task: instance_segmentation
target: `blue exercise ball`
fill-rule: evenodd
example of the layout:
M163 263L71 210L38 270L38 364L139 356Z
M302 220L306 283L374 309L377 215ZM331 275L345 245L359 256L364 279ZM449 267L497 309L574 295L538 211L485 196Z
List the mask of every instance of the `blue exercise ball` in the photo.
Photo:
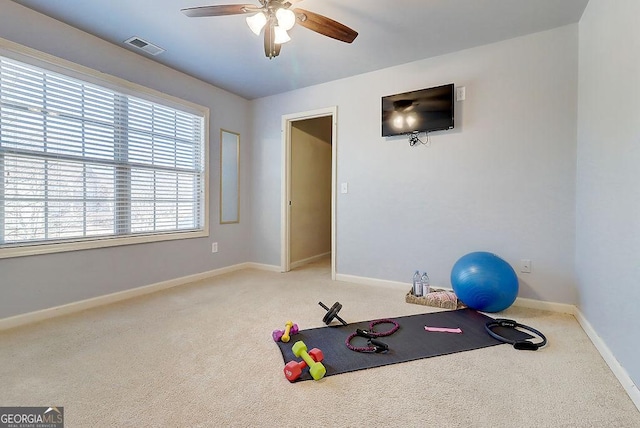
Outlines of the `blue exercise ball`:
M484 312L499 312L511 306L516 299L519 288L518 279L514 270L506 261L494 254L487 252L473 252L463 256L454 264L451 274L451 282L455 293L460 300L469 307Z

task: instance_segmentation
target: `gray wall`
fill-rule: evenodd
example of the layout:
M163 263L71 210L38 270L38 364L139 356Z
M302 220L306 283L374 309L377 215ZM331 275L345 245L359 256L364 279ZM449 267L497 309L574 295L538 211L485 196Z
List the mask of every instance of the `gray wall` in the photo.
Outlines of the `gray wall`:
M450 269L456 260L468 252L482 250L497 253L517 268L521 259L532 259L532 274L520 274L522 297L567 303L577 302L574 273L578 33L578 24L378 71L253 101L255 146L252 155L252 208L262 216L255 218L252 260L279 266L281 198L281 116L336 105L338 109L337 162L338 183L349 182L349 194L337 194L337 273L409 283L416 269L428 271L435 286L449 286ZM466 87L467 100L456 104L456 129L432 134L430 146L410 147L406 137L381 138L381 96L449 83Z
M210 108L210 237L166 242L8 259L0 259L0 318L33 311L206 271L250 260L247 244L249 228L244 220L238 225L219 225L219 127L241 132L241 167L248 164L243 158L248 158L250 109L248 101L159 64L23 7L9 0L0 0L0 37L59 57ZM248 170L245 166L241 171L241 183L249 183L247 175ZM211 254L211 242L219 242L219 253ZM240 204L246 207L248 191L243 191Z
M629 374L636 385L640 385L640 360L638 354L640 339L640 318L637 307L640 300L640 137L640 27L636 24L640 12L640 3L636 0L591 0L580 21L577 206L577 236L576 269L579 285L579 307L594 328Z

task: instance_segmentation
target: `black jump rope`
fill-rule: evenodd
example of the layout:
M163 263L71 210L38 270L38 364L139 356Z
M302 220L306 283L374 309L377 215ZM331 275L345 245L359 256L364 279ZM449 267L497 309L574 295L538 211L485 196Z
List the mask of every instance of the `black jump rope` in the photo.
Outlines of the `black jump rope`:
M500 342L512 344L515 349L535 351L547 344L547 339L543 333L529 326L517 322L513 320L499 318L485 323L485 329L488 334ZM356 332L349 335L345 342L346 346L350 349L357 352L374 353L388 352L389 346L376 338L381 337L390 336L399 329L399 325L396 321L389 319L380 319L382 320L371 321L369 325L369 330L356 329ZM520 329L532 333L538 337L540 341L536 343L529 340L518 340L510 339L497 333L493 329L497 327L502 327L516 330ZM349 325L337 315L342 306L338 301L330 309L320 301L320 306L327 310L327 314L323 318L323 322L328 325L334 318L339 320L344 326ZM368 346L364 347L359 347L353 346L350 342L356 337L362 337L367 339ZM376 325L385 323L394 324L390 330L383 332L377 332L373 330Z

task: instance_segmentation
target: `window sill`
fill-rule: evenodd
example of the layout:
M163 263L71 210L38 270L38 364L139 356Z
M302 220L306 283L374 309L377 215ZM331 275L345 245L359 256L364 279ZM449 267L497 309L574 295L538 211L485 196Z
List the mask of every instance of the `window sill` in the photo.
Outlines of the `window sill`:
M208 237L209 233L207 229L199 231L179 232L172 232L146 235L142 235L122 237L112 237L80 241L49 243L43 243L32 245L24 245L12 247L0 248L0 259L65 252L112 247L165 241L195 238Z

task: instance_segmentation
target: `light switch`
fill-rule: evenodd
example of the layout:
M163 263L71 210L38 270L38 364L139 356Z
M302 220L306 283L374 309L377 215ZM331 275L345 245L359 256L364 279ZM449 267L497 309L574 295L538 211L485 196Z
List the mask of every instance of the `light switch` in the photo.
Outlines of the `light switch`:
M342 184L341 182L341 193L344 194L348 193L348 184L347 182L343 182Z

